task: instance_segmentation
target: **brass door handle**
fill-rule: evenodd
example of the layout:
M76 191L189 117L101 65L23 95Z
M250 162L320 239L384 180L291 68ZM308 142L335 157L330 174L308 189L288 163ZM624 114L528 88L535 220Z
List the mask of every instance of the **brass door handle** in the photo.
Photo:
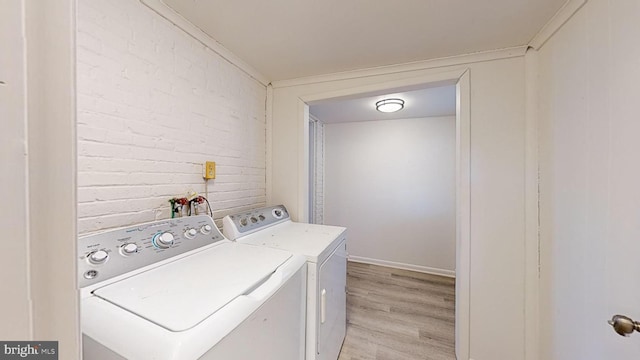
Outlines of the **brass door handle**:
M627 316L619 315L614 315L611 320L608 321L609 325L611 325L616 333L620 334L619 335L627 337L635 331L640 332L640 322L635 321Z

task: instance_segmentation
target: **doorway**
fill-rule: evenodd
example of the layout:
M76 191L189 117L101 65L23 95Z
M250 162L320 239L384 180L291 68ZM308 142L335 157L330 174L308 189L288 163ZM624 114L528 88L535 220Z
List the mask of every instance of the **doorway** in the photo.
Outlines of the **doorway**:
M317 221L316 213L323 213L325 224L347 226L351 235L349 250L351 260L451 277L455 276L455 134L456 89L454 84L420 89L386 91L380 94L371 94L361 97L329 101L310 105L309 151L310 197L310 219ZM405 104L396 112L385 113L376 110L375 103L386 99L397 99Z
M470 117L469 110L470 106L469 75L467 70L453 72L419 78L408 79L313 95L300 98L299 117L305 125L306 142L309 141L309 105L333 100L362 97L377 92L391 92L401 88L406 90L430 88L449 85L455 87L456 106L455 119L455 236L455 273L456 281L455 290L456 294L455 303L455 353L458 358L468 358L469 352L469 290L470 210ZM310 174L309 148L304 156L307 160L304 167L306 175ZM305 188L310 192L312 187L308 176ZM305 211L304 218L311 222L310 211ZM306 201L310 201L311 197L305 196ZM309 209L308 203L302 208Z
M456 86L452 84L436 87L386 90L361 97L326 101L310 105L309 152L310 195L321 194L323 202L310 204L310 208L323 213L326 225L347 226L349 235L348 297L347 310L349 321L341 359L374 357L381 354L397 354L408 359L417 354L436 354L443 359L454 359L455 281L455 138ZM375 104L391 99L402 106L395 113L377 111ZM314 186L317 178L323 178L324 187ZM371 284L381 284L378 289L371 290ZM321 129L322 137L314 136Z

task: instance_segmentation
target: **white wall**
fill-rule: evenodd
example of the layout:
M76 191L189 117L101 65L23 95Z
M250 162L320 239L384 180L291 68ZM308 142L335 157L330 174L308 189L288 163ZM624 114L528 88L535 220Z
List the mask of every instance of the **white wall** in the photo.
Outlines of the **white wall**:
M80 233L170 217L168 198L185 194L190 188L203 194L202 164L208 160L217 162L217 178L209 183L209 197L217 220L228 213L265 204L265 113L266 87L136 0L100 1L80 0L78 6L78 205Z
M349 230L348 250L350 257L454 276L455 266L455 228L456 149L455 141L456 127L455 116L325 124L325 147L326 162L325 169L325 224L346 226Z
M269 193L269 203L284 203L297 220L304 215L308 169L305 166L305 123L301 120L304 109L299 99L329 93L346 92L350 89L385 84L391 87L399 81L429 76L437 77L444 73L469 69L471 86L471 211L470 290L471 294L470 353L474 360L509 359L524 359L525 332L531 325L525 322L525 176L525 74L524 57L506 51L504 59L477 58L476 62L462 60L455 65L448 65L444 62L433 62L420 69L414 64L406 68L388 68L323 77L297 83L274 83L273 108L269 130L271 135Z
M0 256L0 263L4 269L0 273L0 282L3 294L0 298L0 339L7 340L22 340L31 338L31 309L29 287L28 217L27 138L27 124L25 91L26 71L25 67L24 18L22 11L23 1L0 0L0 50L0 74L0 111L3 129L0 133L0 163L3 169L0 173L0 195L7 206L3 206L0 215L0 223L5 239Z
M640 311L637 279L638 253L624 249L632 249L639 239L629 233L637 234L638 204L638 84L640 80L640 49L636 46L640 31L640 3L635 0L589 0L534 56L538 57L540 133L540 169L541 331L541 358L550 360L636 358L640 350L637 334L627 339L615 335L605 321L617 312L636 318ZM627 283L621 284L622 279L631 279Z

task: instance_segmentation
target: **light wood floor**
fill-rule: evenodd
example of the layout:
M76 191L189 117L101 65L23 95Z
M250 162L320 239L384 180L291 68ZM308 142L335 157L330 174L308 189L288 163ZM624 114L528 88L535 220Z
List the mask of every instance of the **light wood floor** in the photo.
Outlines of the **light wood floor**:
M372 265L349 262L347 270L347 328L346 337L338 360L455 360L454 343L454 330L455 280L450 278Z

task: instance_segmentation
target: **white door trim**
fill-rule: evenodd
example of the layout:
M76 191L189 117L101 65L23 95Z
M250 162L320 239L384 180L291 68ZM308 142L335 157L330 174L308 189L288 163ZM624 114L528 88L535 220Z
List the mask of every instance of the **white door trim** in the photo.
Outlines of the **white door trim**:
M457 184L456 189L456 314L455 319L456 353L457 359L469 359L470 355L470 275L471 201L471 141L470 90L470 73L468 69L460 76L456 85L456 180Z
M54 2L24 1L27 80L27 105L28 161L29 227L28 234L30 262L28 270L30 280L33 327L32 340L55 340L59 342L58 354L61 359L81 359L81 337L79 295L77 283L77 228L76 109L76 89L75 85L76 63L76 0L63 0Z
M377 91L424 84L435 85L456 84L457 109L456 120L456 241L456 353L458 359L469 359L470 351L470 200L470 144L471 135L470 96L470 71L466 69L433 74L339 90L307 95L299 98L298 105L298 134L299 148L304 150L299 153L298 194L299 201L297 219L308 219L309 168L309 108L308 103Z

